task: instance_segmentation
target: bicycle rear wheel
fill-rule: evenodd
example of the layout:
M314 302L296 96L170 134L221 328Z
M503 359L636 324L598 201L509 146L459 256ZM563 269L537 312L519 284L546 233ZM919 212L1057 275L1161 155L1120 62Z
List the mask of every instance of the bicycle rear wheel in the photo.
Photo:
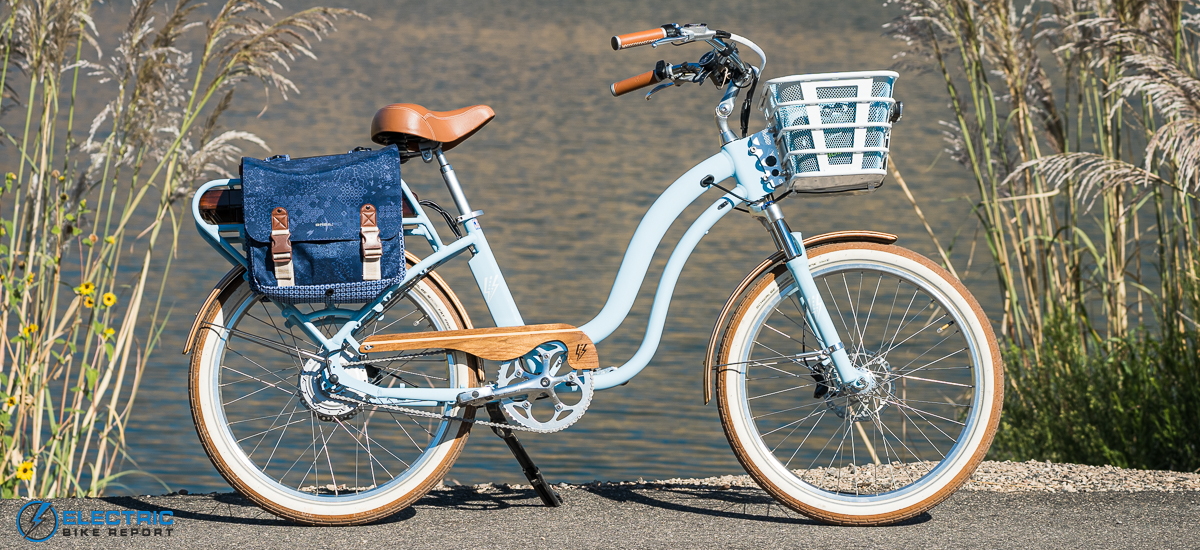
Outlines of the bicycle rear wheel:
M947 498L965 482L986 454L999 421L1002 399L1003 377L998 345L982 310L960 282L924 257L899 247L866 243L844 243L816 247L808 251L813 277L854 364L872 371L877 389L858 395L840 394L830 382L833 375L814 361L797 360L794 355L822 348L806 321L792 276L782 261L767 269L743 294L721 336L717 365L717 393L723 428L738 459L759 485L782 503L814 519L842 525L877 525L902 521L926 511Z
M261 295L254 294L245 280L236 276L207 310L200 312L202 326L192 353L189 387L194 422L203 446L218 471L237 491L274 514L301 523L319 525L353 525L375 521L407 507L439 483L462 450L471 424L342 403L322 398L305 385L319 364L296 352L282 352L279 345L263 346L261 338L317 355L321 348L281 316L279 308ZM416 284L409 293L391 302L388 311L356 332L358 340L372 334L471 328L465 312L441 281L430 277ZM381 360L352 368L351 372L382 386L435 387L469 387L478 385L477 359L459 352L444 352L433 355L397 360ZM345 323L346 308L301 305L328 337ZM474 409L446 405L419 408L429 413L474 417Z

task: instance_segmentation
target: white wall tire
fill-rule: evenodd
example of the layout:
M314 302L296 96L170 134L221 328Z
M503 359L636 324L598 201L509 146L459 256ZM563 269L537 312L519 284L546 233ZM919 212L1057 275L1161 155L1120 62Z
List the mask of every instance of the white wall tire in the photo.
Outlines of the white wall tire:
M322 421L291 392L295 392L299 361L272 351L251 348L224 330L201 328L193 350L189 380L193 417L200 440L217 470L240 493L276 515L300 523L318 525L354 525L377 521L410 505L439 483L460 453L469 432L470 424L360 410L350 418ZM436 281L427 278L416 285L394 310L403 321L382 329L389 332L470 328L470 322L453 297ZM278 332L278 337L305 346L301 331L277 329L284 324L277 318L265 320L274 304L263 304L242 278L236 278L207 310L200 312L203 321L211 326ZM426 382L452 387L470 387L478 382L476 359L456 352L415 368L410 360L399 367L381 362L377 375L386 378L423 375ZM289 436L292 427L322 431L308 451L300 450L304 435ZM445 409L447 413L471 418L475 410ZM309 452L316 454L312 464L299 464ZM290 470L282 470L293 456L297 457ZM399 448L405 438L411 442L411 448ZM360 330L359 336L369 334L370 325ZM310 469L302 476L298 473L305 467Z
M845 396L817 398L813 394L821 379L806 365L782 357L802 351L804 336L815 339L787 306L796 288L782 262L766 270L741 296L721 337L717 361L718 404L725 433L740 462L763 489L794 510L824 522L847 525L878 525L903 521L935 507L963 484L986 454L999 421L1003 387L1003 371L996 339L981 309L960 282L927 259L900 247L866 243L841 243L808 250L813 275L851 355L860 364L869 364L887 384L874 399ZM910 307L906 323L895 321L896 306L886 318L875 306L907 296L911 289L914 302L928 298L931 305L917 324Z

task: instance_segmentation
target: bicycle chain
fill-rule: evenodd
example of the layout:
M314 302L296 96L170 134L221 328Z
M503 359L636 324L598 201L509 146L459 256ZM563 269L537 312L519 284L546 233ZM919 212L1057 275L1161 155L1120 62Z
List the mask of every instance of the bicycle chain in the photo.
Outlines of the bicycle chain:
M370 365L375 363L388 362L428 356L443 355L447 353L444 349L439 351L424 352L387 357L380 357L357 361L348 361L341 364L345 366Z
M506 422L501 423L434 413L416 409L380 403L375 403L340 394L336 395L328 394L331 399L360 405L378 407L387 410L420 417L443 420L448 420L480 425L497 428L536 433L553 433L565 429L575 422L556 430L547 430L532 428L519 424ZM388 357L380 357L372 359L346 362L343 366L369 365L374 363L387 362L425 356L442 355L447 351L440 351L424 352ZM580 414L576 417L576 421L584 415ZM583 412L586 413L588 406L584 406Z
M512 430L539 433L552 433L551 431L529 428L518 424L494 422L435 413L393 405L369 402L364 400L339 394L340 395L328 395L332 399L361 405L377 407L387 410L415 416L443 420L448 420Z

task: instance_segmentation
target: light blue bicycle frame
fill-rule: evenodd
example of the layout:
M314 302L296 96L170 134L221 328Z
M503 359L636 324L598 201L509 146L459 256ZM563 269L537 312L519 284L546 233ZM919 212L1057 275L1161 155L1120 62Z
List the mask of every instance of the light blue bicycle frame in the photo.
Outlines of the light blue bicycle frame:
M637 352L621 366L599 369L594 378L595 389L608 389L628 382L648 365L659 345L670 302L681 271L700 240L722 218L738 206L746 206L762 217L771 203L763 201L775 190L761 159L776 154L769 129L746 138L730 141L717 153L683 174L660 195L640 222L627 249L608 298L599 315L579 328L596 344L611 335L628 316L655 252L669 227L703 193L732 177L737 184L712 204L690 226L672 252L657 287L644 338ZM384 311L386 304L446 262L468 251L474 256L467 262L496 327L523 326L524 322L477 218L465 221L466 234L453 242L443 244L431 221L405 183L401 183L406 199L413 205L417 216L404 220L406 238L424 237L434 252L407 270L403 282L388 289L373 301L359 309L328 308L306 315L291 305L279 304L282 314L320 345L330 357L329 374L338 376L341 384L382 404L425 406L455 402L463 388L379 387L347 374L341 363L352 358L359 345L352 334L371 317ZM789 259L786 264L798 285L798 292L809 321L831 360L842 386L861 387L863 376L852 366L812 278L799 231L782 233L790 242L776 243ZM246 266L246 259L234 245L246 237L240 224L212 225L200 217L200 195L212 188L241 184L239 179L209 181L197 191L192 206L199 233L231 263ZM313 321L331 317L346 319L339 331L327 338Z

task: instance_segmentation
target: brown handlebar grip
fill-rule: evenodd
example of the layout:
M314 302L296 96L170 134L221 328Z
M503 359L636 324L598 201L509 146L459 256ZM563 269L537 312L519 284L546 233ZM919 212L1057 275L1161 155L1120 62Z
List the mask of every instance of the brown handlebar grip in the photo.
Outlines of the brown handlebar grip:
M614 96L618 96L652 85L661 81L655 70L652 70L645 73L628 78L610 85L610 91Z
M619 50L649 44L657 40L668 37L665 28L656 28L649 30L614 36L610 39L613 50Z

